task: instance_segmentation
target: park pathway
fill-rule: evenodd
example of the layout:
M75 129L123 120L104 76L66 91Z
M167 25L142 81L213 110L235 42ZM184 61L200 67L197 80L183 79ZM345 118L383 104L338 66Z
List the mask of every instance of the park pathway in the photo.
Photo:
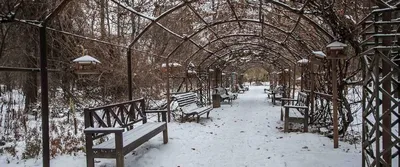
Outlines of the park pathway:
M239 95L238 99L234 101L232 105L224 104L219 108L213 110L210 114L210 119L201 119L200 123L188 122L190 123L180 123L174 122L169 124L169 144L163 145L161 135L154 138L135 151L130 155L126 156L126 166L139 167L221 167L262 167L266 166L275 167L328 167L332 166L351 167L356 167L361 166L361 160L360 145L355 146L345 143L341 143L340 149L333 149L332 141L330 139L317 134L305 133L283 133L281 130L282 124L279 119L280 110L280 106L273 106L265 93L262 86L251 86L249 91ZM98 166L114 166L115 162L111 160L100 159Z

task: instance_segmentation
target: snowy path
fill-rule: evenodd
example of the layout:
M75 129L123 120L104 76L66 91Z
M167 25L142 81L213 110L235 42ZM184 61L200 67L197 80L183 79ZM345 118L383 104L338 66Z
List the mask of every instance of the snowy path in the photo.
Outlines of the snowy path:
M161 137L155 138L136 151L137 155L126 156L126 166L139 167L157 167L161 166L170 167L189 167L214 166L216 167L227 166L231 167L236 166L262 167L260 166L283 167L303 167L316 166L320 167L337 166L349 167L354 166L361 166L361 154L359 150L360 145L357 145L357 149L352 145L341 143L340 149L334 150L331 139L314 134L309 134L295 133L285 134L275 127L282 127L279 118L279 113L280 107L271 105L270 101L263 92L263 87L251 87L249 91L239 96L239 99L234 101L232 106L228 105L224 105L220 108L213 110L210 115L211 119L202 119L201 124L193 123L182 123L184 124L173 123L169 124L170 142L166 145L161 144ZM112 162L103 164L115 164Z
M341 143L340 149L333 149L333 144L331 140L318 134L304 133L292 133L286 134L280 131L277 127L282 127L282 123L279 120L280 112L280 106L273 107L263 92L263 87L258 87L252 86L249 91L239 95L239 99L235 100L232 106L224 104L221 108L215 109L210 113L211 119L201 119L201 123L184 123L182 124L175 122L168 124L169 128L169 135L170 139L167 145L162 144L162 137L159 135L135 150L132 154L125 156L125 166L134 167L243 167L262 167L266 166L271 167L350 167L357 167L361 166L361 160L360 145L355 146L345 143ZM85 155L81 153L76 156L70 156L66 155L57 157L51 161L51 166L64 167L73 167L86 166ZM36 160L30 159L25 162L6 164L3 166L41 166L41 159ZM107 167L115 166L115 161L107 159L96 159L96 166Z

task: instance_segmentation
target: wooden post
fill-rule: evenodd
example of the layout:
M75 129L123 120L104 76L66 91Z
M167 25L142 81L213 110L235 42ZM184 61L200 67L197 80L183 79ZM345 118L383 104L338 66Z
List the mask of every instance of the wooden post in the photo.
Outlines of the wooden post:
M315 102L314 92L315 90L315 84L314 79L315 81L314 72L314 64L315 58L313 54L309 60L310 60L309 66L310 68L310 82L309 80L310 84L310 110L309 114L312 115L314 114Z
M305 65L303 64L301 64L301 88L300 86L301 89L299 90L304 91L305 87L305 77L306 79L305 74L305 68L304 70Z
M338 97L337 86L337 61L336 59L332 59L332 92L333 98L332 96L333 110L333 130L334 144L334 148L338 148L339 144L338 139L338 106L337 101Z
M185 70L185 75L184 79L185 83L185 92L188 92L189 90L189 85L188 87L189 83L189 79L188 68L188 64L186 64L186 68L184 68Z
M390 111L394 109L389 109L392 107L391 96L385 93L382 93L382 129L383 127L382 134L382 141L383 143L382 147L384 152L383 155L383 159L387 162L388 166L392 166L392 147L396 148L391 145L393 144L391 135L392 131L392 116L391 118L392 113ZM385 61L383 61L382 57L390 55L389 50L383 50L381 55L382 63L382 76L387 76L392 79L392 73L391 75L392 68L390 64ZM391 95L392 87L391 80L384 80L382 84L382 88ZM391 46L394 40L392 36L387 36L382 38L382 42L384 46ZM382 32L385 34L390 34L392 29L391 24L383 24L382 27ZM392 17L392 12L383 12L382 15L382 21L391 21ZM389 59L391 57L386 57Z

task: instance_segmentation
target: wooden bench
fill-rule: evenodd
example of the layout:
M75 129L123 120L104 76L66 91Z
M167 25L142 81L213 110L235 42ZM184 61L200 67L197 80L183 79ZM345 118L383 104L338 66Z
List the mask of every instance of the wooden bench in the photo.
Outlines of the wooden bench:
M229 88L225 88L225 90L226 94L230 97L234 97L233 98L232 100L236 100L238 96L238 93L236 93L232 92Z
M186 92L188 93L177 94L172 96L172 100L175 100L178 104L182 113L181 120L183 123L184 121L184 120L191 116L197 116L197 122L199 122L200 116L207 113L207 119L209 116L209 114L212 109L213 109L212 106L209 106L205 104L198 104L199 100L197 94L193 92Z
M139 99L126 102L93 108L84 108L84 116L85 128L84 132L86 140L86 149L87 167L94 167L94 158L109 158L116 159L116 167L124 167L124 156L126 155L153 137L162 132L163 134L163 141L165 145L168 141L168 136L166 118L166 110L145 110L145 99ZM146 113L161 113L163 122L147 122ZM102 142L95 146L92 142L97 140L102 141L106 137L113 137L109 134L113 134L115 137Z
M238 93L243 93L247 90L244 88L245 87L239 84L238 87Z
M271 100L274 106L275 104L276 106L276 101L281 101L282 103L281 99L283 98L284 91L282 86L277 86L276 88L272 89L272 91L267 95L270 96L271 96Z
M220 94L221 100L222 101L223 101L227 100L229 104L232 104L232 102L235 98L234 95L228 93L228 92L225 88L217 87L219 88L215 88L216 90L216 92L219 96Z
M309 114L308 116L309 108L309 95L303 92L299 92L297 98L298 99L285 98L281 98L282 103L281 114L281 118L280 116L281 121L284 121L284 132L288 132L289 128L289 122L300 123L304 124L304 132L308 132L308 124ZM296 102L292 105L290 105L290 103L294 103L292 102ZM286 101L287 103L289 105L286 105Z

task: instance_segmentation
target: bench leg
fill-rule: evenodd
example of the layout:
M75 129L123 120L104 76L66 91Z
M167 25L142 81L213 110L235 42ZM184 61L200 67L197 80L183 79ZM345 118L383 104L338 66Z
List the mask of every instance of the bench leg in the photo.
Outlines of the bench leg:
M119 167L124 167L124 160L123 145L122 132L118 133L116 133L115 136L116 159L116 166Z
M93 145L92 136L88 134L85 134L86 142L86 155L87 167L94 167L94 160L92 147Z
M197 115L197 123L199 123L200 117L200 115Z
M163 132L163 143L166 144L168 143L168 133L167 126L166 128Z
M116 165L118 167L124 167L124 155L122 154L118 154L117 152Z
M87 167L94 167L94 159L92 155L92 153L87 152L86 154L87 158L86 156L87 163Z
M308 109L305 109L304 118L304 132L308 132L308 120L309 118Z
M208 119L209 117L209 115L210 111L208 111L206 116L207 116Z
M288 132L289 124L289 108L285 108L285 111L284 120L285 118L284 123L284 132Z
M281 110L280 120L283 121L283 114L284 116L283 112L284 112L282 107Z

